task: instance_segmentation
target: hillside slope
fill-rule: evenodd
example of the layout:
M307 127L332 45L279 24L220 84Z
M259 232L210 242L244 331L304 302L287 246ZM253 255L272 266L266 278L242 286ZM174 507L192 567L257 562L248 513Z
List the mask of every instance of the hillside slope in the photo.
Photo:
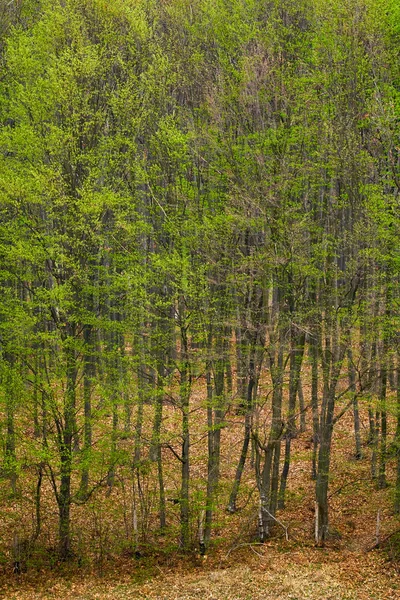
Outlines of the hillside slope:
M47 599L106 600L144 599L163 600L259 600L392 600L400 598L400 581L396 572L384 559L383 554L376 552L352 552L307 548L299 549L287 547L285 552L279 552L277 547L267 545L242 548L217 562L199 561L197 566L183 566L172 569L157 567L158 576L152 577L151 570L142 569L137 563L123 574L109 573L100 578L92 574L82 577L27 579L25 575L10 581L3 588L3 598L10 600L43 600ZM143 570L143 582L137 583L138 571Z

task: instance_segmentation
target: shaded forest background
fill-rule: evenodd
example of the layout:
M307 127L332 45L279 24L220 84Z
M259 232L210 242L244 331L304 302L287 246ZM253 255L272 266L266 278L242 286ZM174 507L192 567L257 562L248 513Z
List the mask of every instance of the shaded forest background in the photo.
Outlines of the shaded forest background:
M223 509L233 514L245 502L253 506L254 536L262 542L283 525L295 438L304 434L309 440L309 470L303 477L316 481L312 537L321 545L333 534L328 521L332 442L336 425L345 418L352 438L354 459L369 464L371 485L383 489L389 485L394 513L400 511L400 354L399 321L400 233L399 202L400 180L400 10L396 0L113 0L1 0L0 7L0 383L1 517L4 529L0 558L6 564L11 550L16 568L41 548L52 547L62 559L91 556L95 537L111 551L157 550L160 532L172 547L203 552L224 533L214 516ZM99 507L106 497L115 507L113 535L106 537ZM231 457L229 475L224 470L221 455Z

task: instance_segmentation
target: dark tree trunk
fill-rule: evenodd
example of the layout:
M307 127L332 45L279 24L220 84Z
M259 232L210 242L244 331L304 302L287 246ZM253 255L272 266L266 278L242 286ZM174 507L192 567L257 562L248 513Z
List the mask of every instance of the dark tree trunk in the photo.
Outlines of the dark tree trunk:
M223 416L224 398L224 381L225 361L224 357L226 347L222 332L219 332L216 340L215 347L216 359L209 365L208 372L208 386L211 385L211 369L212 367L214 386L211 397L211 405L208 409L208 433L209 439L208 446L209 450L208 463L206 508L204 535L204 542L207 549L211 536L211 528L214 509L215 495L219 481L220 469L220 451L221 429Z
M360 430L360 422L358 402L358 398L356 394L356 372L353 361L352 349L350 347L348 350L348 368L349 390L354 396L353 399L353 421L354 425L355 445L355 457L357 461L363 458Z
M93 381L94 377L93 334L92 328L89 324L84 327L83 335L85 344L85 351L83 367L83 389L84 411L84 425L83 456L83 464L80 487L79 494L83 499L87 495L89 480L89 460L92 443L92 413L91 400Z
M271 348L270 363L271 375L273 384L272 405L272 419L271 428L267 445L261 448L264 455L264 463L261 472L260 463L260 448L257 448L256 471L256 475L260 498L259 534L261 542L265 541L270 534L277 508L279 480L279 469L281 442L283 432L282 413L283 379L284 364L283 355L283 332L279 331L278 349L274 348L274 342Z
M236 512L236 501L245 464L250 440L251 432L252 411L253 391L255 383L254 376L254 359L250 363L250 373L247 392L247 402L244 428L245 428L242 448L238 465L236 471L227 509L231 513Z
M300 419L300 432L303 433L306 431L306 410L304 398L303 387L302 383L301 374L300 375L298 383L298 397L299 401Z
M396 514L400 514L400 352L397 358L397 403L396 407L397 411L397 422L395 438L395 444L397 461L396 468L396 479L395 498L394 507Z
M381 489L387 487L386 475L387 445L387 422L386 403L387 381L387 369L385 363L385 355L382 359L380 378L380 390L379 399L382 410L381 413L381 429L380 433L379 456L378 482L378 487Z
M291 337L291 345L289 387L289 402L286 433L284 465L281 476L279 495L279 508L283 509L285 505L285 495L290 465L291 451L291 446L292 440L296 433L295 416L296 400L300 378L301 369L304 352L305 338L305 334L297 335L292 328Z
M319 345L316 331L310 338L311 373L311 400L312 410L313 432L312 443L313 441L312 461L311 476L313 480L316 480L317 474L317 461L318 447L320 439L320 426L319 413L318 390L318 367Z
M189 459L190 445L189 418L189 405L191 389L191 372L189 358L188 340L186 330L186 326L181 322L181 355L180 378L180 401L182 413L182 444L181 461L182 465L181 476L180 511L181 535L181 545L184 550L189 549L190 535L189 512L189 487L190 465ZM179 317L183 318L182 309Z
M64 405L63 425L62 432L60 429L60 486L58 494L59 522L59 550L61 559L66 560L71 556L70 516L71 496L71 483L73 440L76 429L75 408L76 379L77 375L76 352L71 346L75 338L73 330L70 337L66 341L67 383Z

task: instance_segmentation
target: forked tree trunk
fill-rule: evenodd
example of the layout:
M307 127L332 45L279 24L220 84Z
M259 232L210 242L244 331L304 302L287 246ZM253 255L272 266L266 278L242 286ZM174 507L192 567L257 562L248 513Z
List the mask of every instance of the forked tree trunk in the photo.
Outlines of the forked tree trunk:
M244 438L239 461L236 471L227 509L231 513L236 512L236 502L241 480L247 456L251 433L252 410L253 392L255 383L254 378L254 361L250 361L250 373L247 392L247 397L245 418L244 431Z
M334 413L336 398L336 390L344 358L347 348L346 339L340 342L337 338L338 334L337 332L329 345L332 349L333 357L329 359L329 369L325 364L324 383L324 392L321 410L320 437L320 443L318 457L318 467L316 483L316 520L315 535L317 544L324 544L329 532L328 497L329 476L330 468L331 450L334 421ZM334 328L340 328L338 322ZM346 335L349 339L348 330ZM327 378L329 373L329 381Z
M270 364L273 387L272 402L272 419L271 428L268 441L266 446L257 448L256 467L256 475L260 498L259 533L260 541L263 542L269 537L271 528L274 523L277 508L279 480L279 471L281 444L284 424L282 422L283 375L284 368L283 353L283 331L279 332L278 349L273 351L273 356L271 356ZM264 461L261 470L261 465L260 451L262 449Z

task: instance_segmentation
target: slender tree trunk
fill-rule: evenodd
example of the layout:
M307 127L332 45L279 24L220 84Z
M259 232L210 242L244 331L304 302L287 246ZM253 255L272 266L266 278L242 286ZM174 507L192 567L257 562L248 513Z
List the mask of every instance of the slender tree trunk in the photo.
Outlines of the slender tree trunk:
M180 401L182 413L182 441L181 464L182 464L181 477L180 510L181 536L181 545L184 550L189 549L190 539L189 502L190 450L189 411L192 379L187 333L187 327L184 321L185 307L184 309L183 301L179 311L181 322L181 354L180 377Z
M221 428L223 413L224 397L225 345L225 341L220 331L217 337L215 346L216 358L213 363L214 392L212 396L212 405L211 412L208 412L209 429L208 433L209 437L209 451L208 464L207 487L206 507L204 537L204 542L207 549L210 541L212 520L214 509L215 496L219 481L220 469L220 450Z
M159 362L157 370L157 381L155 397L155 410L152 435L150 451L150 459L157 462L158 479L159 487L159 512L160 528L162 532L166 526L166 505L164 481L163 471L162 456L161 429L164 395L164 366Z
M41 372L40 349L40 344L36 343L34 344L35 360L34 386L33 395L33 403L34 431L34 436L36 439L40 438L41 433L40 428L40 393L41 383L40 378Z
M165 491L163 470L162 455L162 448L160 443L157 450L157 470L158 474L159 494L159 513L160 531L163 532L166 526L166 502Z
M134 457L133 461L136 468L139 464L141 459L142 447L142 434L144 415L144 393L142 385L143 384L141 367L139 367L138 372L138 379L137 402L137 407L135 427L134 434Z
M84 411L84 430L83 453L83 465L82 472L79 495L84 499L87 495L89 479L89 459L92 443L92 417L91 398L94 374L93 339L92 327L89 325L85 325L83 334L85 345L85 353L83 367L83 389Z
M162 418L164 393L164 368L161 364L158 370L157 383L157 387L154 400L154 417L151 441L150 450L150 460L155 461L157 460L158 452L158 447L160 444L160 438Z
M329 531L328 504L328 492L331 450L332 438L334 422L334 414L336 395L336 389L346 350L345 340L339 344L337 338L332 345L335 358L330 369L325 371L325 377L329 371L329 382L325 381L321 415L320 438L320 444L318 456L318 467L316 483L316 503L317 507L316 522L316 543L324 543L327 538Z
M212 486L212 476L214 456L213 416L213 389L211 364L208 360L206 368L207 398L207 432L208 452L207 473L208 471L207 482L207 491L205 517L203 537L203 542L206 550L209 544L211 533L212 511L212 506L209 500L211 498L213 489Z
M252 408L253 400L253 392L255 384L254 361L254 357L250 361L249 371L250 370L247 393L247 402L244 429L244 438L239 461L236 471L227 509L231 513L236 512L236 502L241 480L247 456L251 433L251 427L253 407Z
M370 432L371 440L370 444L372 448L371 459L371 476L374 481L377 481L378 475L378 446L379 442L380 420L381 416L380 411L375 411L375 415L371 409L370 414Z
M316 522L316 543L323 543L327 538L329 530L328 507L328 495L329 473L330 464L331 444L333 428L331 424L326 423L322 429L318 457L318 471L316 483L316 503L317 507Z
M300 419L300 432L303 433L306 431L306 411L304 399L302 380L301 375L300 375L298 383L298 397L299 401Z
M260 498L260 502L259 533L261 542L265 541L270 534L270 529L274 522L274 517L276 513L278 497L280 452L283 429L282 416L283 378L283 332L279 331L278 349L273 349L270 361L270 366L273 385L272 404L272 419L271 428L267 445L262 448L264 456L264 462L262 472L260 468L260 450L258 447L256 462L256 474Z
M76 351L68 345L66 349L67 373L67 384L64 405L63 428L60 432L60 486L58 494L59 522L59 545L60 559L67 560L71 554L70 517L71 493L71 482L73 439L76 428L75 413L75 395L77 371L76 362ZM66 339L70 344L75 338L72 331L71 337Z
M379 399L381 407L381 426L379 452L378 488L382 489L387 487L386 474L387 437L387 421L386 404L387 382L387 368L385 363L386 357L385 354L382 358L380 377L380 392Z
M38 476L36 485L35 496L35 530L32 538L34 542L37 540L41 532L41 522L42 524L41 515L41 490L43 478L43 464L39 464L38 469Z
M11 385L7 387L6 395L7 393L6 406L6 422L7 426L6 431L5 458L5 470L10 481L11 493L12 495L16 495L17 491L17 469L16 446L15 423L14 410L15 412L14 401L14 391Z
M311 374L311 401L312 409L313 431L313 439L312 437L313 444L312 461L311 476L314 481L317 477L317 461L318 447L320 439L320 429L318 393L318 364L319 346L316 332L310 337Z
M145 328L143 319L141 319L139 327L140 333L135 337L136 343L137 360L138 364L136 374L137 372L137 407L134 434L134 459L133 457L134 466L138 466L141 460L142 448L142 436L144 413L144 404L147 398L149 385L145 371L146 366L145 355L145 348L143 336ZM159 370L159 376L161 376L162 369L160 365ZM159 386L157 387L157 394L159 390ZM158 397L155 401L158 402Z
M396 469L396 481L395 496L394 509L396 514L400 514L400 352L397 358L397 420L397 424L395 437L396 451L397 460Z
M246 390L246 369L247 365L246 352L246 339L243 335L242 327L240 324L235 331L236 345L235 343L236 357L236 385L238 400L238 407L241 408L245 402ZM237 310L239 314L239 308Z
M296 433L295 428L295 414L296 400L300 378L301 369L304 352L305 335L298 336L292 331L292 343L290 359L289 401L286 436L285 445L285 453L284 464L281 476L279 495L279 508L283 509L285 505L285 495L290 465L291 451L291 442Z
M382 333L380 365L380 376L379 399L381 407L381 429L379 453L379 462L378 485L380 489L387 487L386 474L387 448L387 413L386 409L388 380L388 368L389 342L391 337L386 329L389 329L389 324L391 321L391 314L392 292L391 284L386 273L385 322Z
M244 433L243 443L227 508L230 513L235 513L237 497L250 443L253 418L257 397L258 383L264 358L265 338L265 325L266 317L264 313L267 302L267 296L264 290L252 284L247 291L245 308L250 314L249 318L243 319L236 332L236 340L240 340L241 348L237 348L238 364L243 368L247 361L247 375L244 371L241 376L240 391L242 395L241 405L245 410ZM248 332L248 323L249 319L253 324L253 332ZM247 351L248 357L243 356L243 347ZM252 444L252 453L255 448ZM252 461L252 468L255 462Z
M349 347L347 355L348 355L348 372L349 386L350 392L354 395L353 400L353 421L354 425L355 445L355 457L357 461L363 458L360 430L360 422L358 402L358 398L356 394L356 373L353 361L352 349Z

